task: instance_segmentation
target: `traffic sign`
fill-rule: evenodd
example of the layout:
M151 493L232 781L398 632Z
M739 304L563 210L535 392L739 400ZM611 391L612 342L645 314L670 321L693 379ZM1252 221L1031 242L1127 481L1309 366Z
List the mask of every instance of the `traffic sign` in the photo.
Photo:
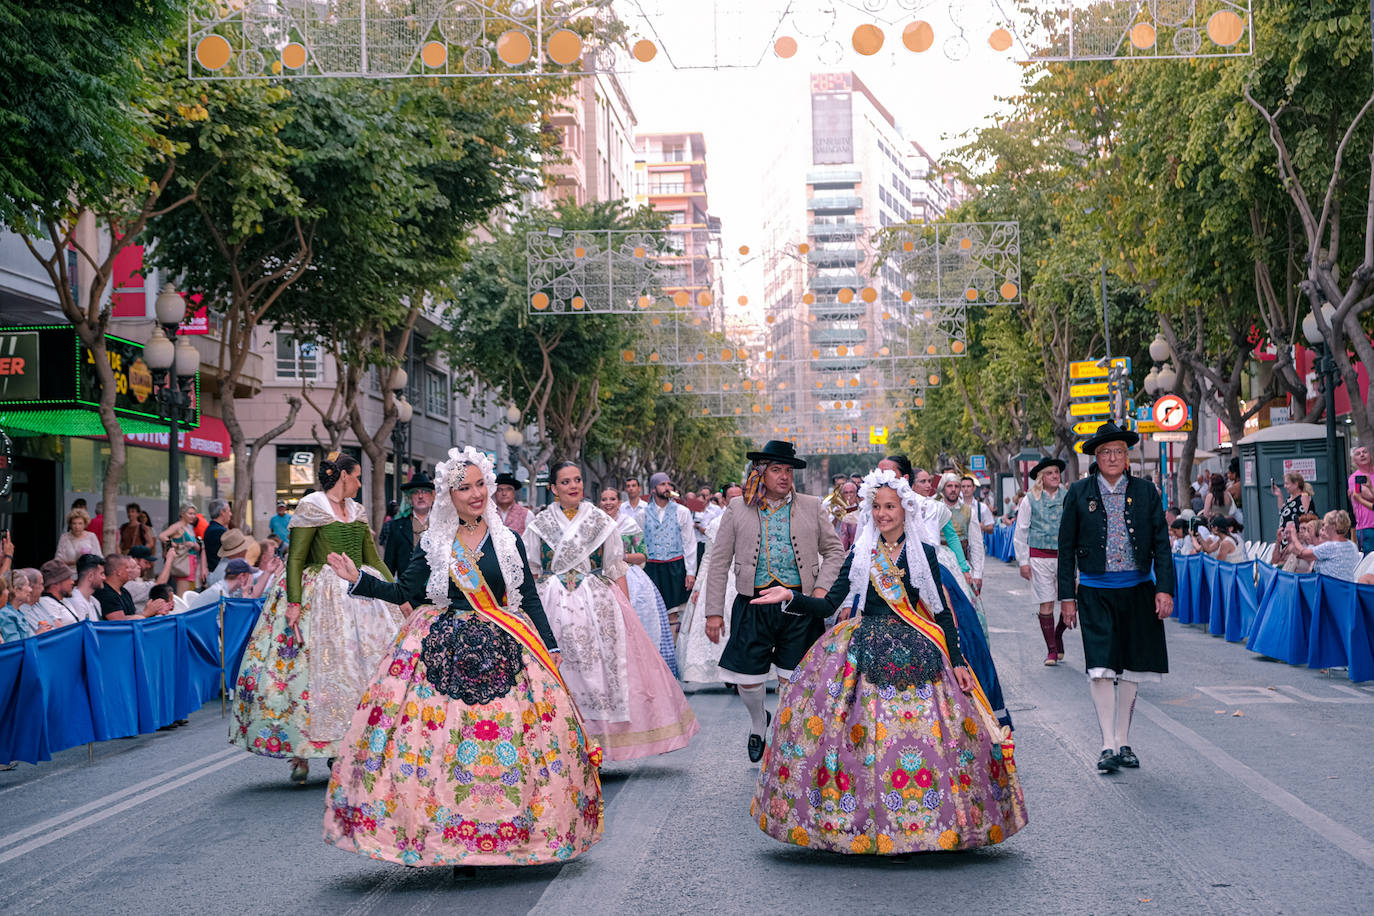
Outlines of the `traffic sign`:
M971 471L985 471L987 467L986 462L986 456L982 455L971 455L969 465Z
M1105 419L1113 417L1115 413L1114 404L1110 401L1090 401L1070 404L1070 417L1100 417ZM1126 400L1125 405L1125 412L1128 417L1134 412L1135 405L1133 400Z
M1075 424L1072 431L1077 435L1084 436L1090 436L1096 433L1106 420L1094 420Z
M1071 384L1070 394L1072 398L1100 398L1109 396L1109 384L1105 382L1089 382L1085 383Z
M887 444L888 438L888 432L886 427L880 426L870 426L869 435L871 445L883 445Z
M1153 407L1152 416L1155 423L1164 431L1180 431L1188 420L1188 409L1186 403L1178 395L1169 394L1156 400Z
M1188 432L1160 432L1152 434L1151 439L1156 442L1165 443L1186 442L1188 437Z
M1102 360L1083 361L1071 362L1069 366L1069 376L1070 380L1106 378L1110 372L1107 367L1098 365ZM1111 361L1111 367L1125 370L1129 373L1131 369L1131 358L1116 358Z
M1136 424L1136 431L1143 434L1157 435L1172 432L1177 432L1184 433L1191 432L1193 428L1193 424L1191 420L1185 421L1182 426L1174 430L1168 430L1151 420L1152 421L1141 421Z

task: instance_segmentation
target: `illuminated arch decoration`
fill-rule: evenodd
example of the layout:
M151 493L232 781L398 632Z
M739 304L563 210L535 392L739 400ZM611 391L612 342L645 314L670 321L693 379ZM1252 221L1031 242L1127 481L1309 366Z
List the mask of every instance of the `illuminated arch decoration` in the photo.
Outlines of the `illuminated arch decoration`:
M1252 0L1041 0L1022 6L1000 0L976 7L949 0L616 0L517 0L188 0L188 75L202 79L333 77L503 77L572 73L753 69L769 65L829 68L868 58L903 65L936 50L953 60L1003 56L1042 61L1187 58L1247 55L1253 53Z

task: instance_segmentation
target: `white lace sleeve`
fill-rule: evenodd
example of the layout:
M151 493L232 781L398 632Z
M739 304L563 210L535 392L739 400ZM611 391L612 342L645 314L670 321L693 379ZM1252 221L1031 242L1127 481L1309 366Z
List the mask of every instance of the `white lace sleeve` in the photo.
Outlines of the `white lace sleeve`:
M525 544L527 558L532 574L537 577L543 573L541 545L541 540L533 525L527 525L523 538Z

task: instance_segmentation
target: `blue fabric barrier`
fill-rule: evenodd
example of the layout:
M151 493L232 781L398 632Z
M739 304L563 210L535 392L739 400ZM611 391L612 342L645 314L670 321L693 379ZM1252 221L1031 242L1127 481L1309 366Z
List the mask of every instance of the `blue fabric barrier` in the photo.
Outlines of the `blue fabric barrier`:
M1180 623L1187 624L1199 623L1207 619L1205 605L1200 605L1200 581L1202 577L1201 557L1196 555L1174 555L1173 560L1176 580L1175 599L1175 616Z
M219 693L221 678L232 680L263 601L227 601L223 668L221 664L219 604L213 604L177 615L127 621L83 622L13 643L0 644L0 761L40 762L65 749L87 743L149 732L187 716Z
M1257 613L1258 602L1255 580L1256 562L1236 563L1217 562L1208 558L1203 565L1214 564L1217 568L1217 584L1212 592L1214 599L1210 631L1215 635L1219 635L1231 642L1240 642L1247 638Z
M1014 562L1015 558L1014 547L1014 526L1010 526L997 522L992 533L985 535L985 541L986 555L1007 562Z
M1308 656L1309 638L1313 610L1320 598L1320 585L1316 574L1297 574L1278 570L1257 616L1247 647L1252 651L1293 664L1305 664Z
M1006 710L1002 690L990 650L975 608L964 594L953 574L941 564L940 569L941 582L949 596L950 608L955 617L959 635L960 649L966 664L981 685L992 709L1003 725L1012 726L1011 717Z

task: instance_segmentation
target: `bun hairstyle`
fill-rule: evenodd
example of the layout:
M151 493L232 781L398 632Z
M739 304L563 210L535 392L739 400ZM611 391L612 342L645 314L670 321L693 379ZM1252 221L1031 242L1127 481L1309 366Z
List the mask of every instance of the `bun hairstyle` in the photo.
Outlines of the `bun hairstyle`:
M570 467L580 469L580 465L576 462L569 460L563 460L555 463L550 467L549 477L550 483L556 483L559 473L562 470Z
M322 490L327 492L338 483L343 474L348 473L360 466L359 462L351 456L333 452L321 462L318 474L318 479Z
M898 476L902 477L911 482L914 476L913 467L910 461L905 455L896 454L886 456L884 460L890 461L897 465L898 469Z

